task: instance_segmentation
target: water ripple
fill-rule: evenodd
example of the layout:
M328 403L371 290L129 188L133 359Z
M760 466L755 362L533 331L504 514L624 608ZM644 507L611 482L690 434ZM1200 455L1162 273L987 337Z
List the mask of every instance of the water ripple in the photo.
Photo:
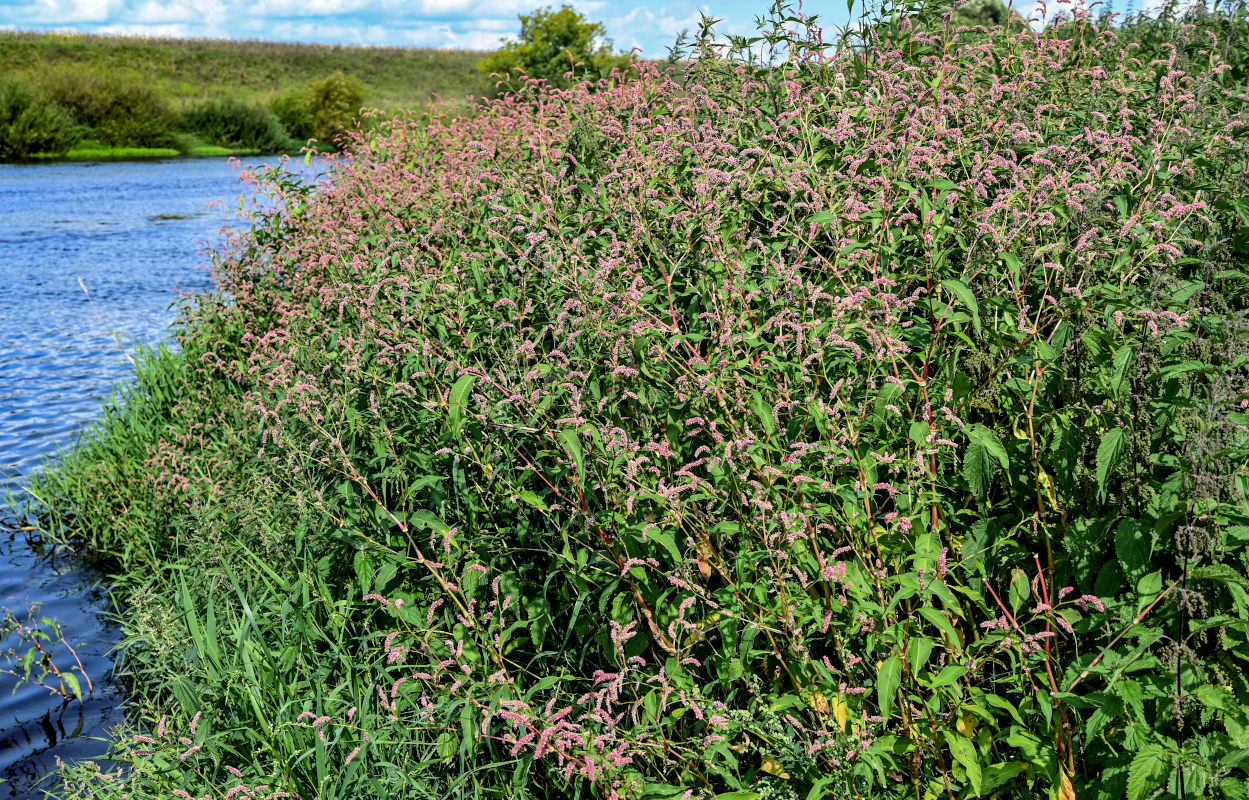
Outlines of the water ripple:
M210 280L203 268L205 243L219 241L231 200L241 192L236 169L220 158L154 163L0 165L0 493L21 491L21 478L71 439L131 367L123 351L165 339L179 292L208 289ZM0 787L0 798L35 798L44 794L37 782L54 770L57 758L68 761L101 755L107 729L121 721L119 691L107 681L117 632L107 619L105 601L90 575L71 566L51 564L36 557L19 537L0 543L0 608L19 610L38 602L42 614L62 620L98 691L90 701L65 705L40 687L24 686L13 692L13 678L0 674Z

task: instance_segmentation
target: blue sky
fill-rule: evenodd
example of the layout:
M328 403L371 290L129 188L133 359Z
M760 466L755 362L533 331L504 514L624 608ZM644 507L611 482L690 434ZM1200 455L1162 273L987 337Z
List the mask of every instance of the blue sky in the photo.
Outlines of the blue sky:
M73 30L91 32L227 38L254 38L289 41L489 49L519 30L517 15L541 5L559 5L561 0L0 0L0 28ZM592 20L604 22L617 50L641 47L645 56L662 57L682 29L695 29L701 10L726 21L718 28L727 34L752 32L754 17L765 10L770 0L718 0L698 3L681 0L576 0L572 4ZM807 4L806 12L819 14L829 23L843 23L847 17L845 0Z

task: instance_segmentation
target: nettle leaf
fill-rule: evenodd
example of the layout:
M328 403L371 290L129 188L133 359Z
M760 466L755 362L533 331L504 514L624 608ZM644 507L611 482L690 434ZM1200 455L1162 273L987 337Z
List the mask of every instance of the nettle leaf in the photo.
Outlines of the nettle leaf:
M982 425L976 425L969 432L969 436L973 444L981 446L1000 463L1004 469L1009 469L1009 459L1006 449L993 431Z
M965 448L962 474L968 485L969 489L978 502L984 503L997 468L995 459L991 458L988 449L981 445L974 443Z
M1129 770L1127 785L1127 800L1142 800L1163 784L1166 776L1169 772L1169 757L1161 745L1151 744L1141 749L1132 760Z
M1134 520L1125 519L1120 521L1115 534L1116 555L1128 578L1134 578L1142 572L1149 563L1151 551L1151 543L1139 523Z
M902 660L896 656L891 656L882 663L877 675L877 693L881 716L888 719L891 713L896 694L900 686L903 667Z
M1117 397L1121 396L1124 384L1130 372L1131 367L1134 361L1134 347L1130 345L1125 345L1116 351L1113 361L1114 375L1111 384L1112 394Z
M1126 434L1122 428L1115 427L1109 430L1104 434L1098 447L1096 457L1096 474L1099 491L1099 498L1104 502L1106 498L1106 489L1109 479L1125 448L1126 440Z

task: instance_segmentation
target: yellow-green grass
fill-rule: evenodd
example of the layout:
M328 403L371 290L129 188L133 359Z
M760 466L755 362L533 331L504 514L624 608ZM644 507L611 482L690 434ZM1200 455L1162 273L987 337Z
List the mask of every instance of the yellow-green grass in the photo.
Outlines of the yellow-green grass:
M77 161L133 160L153 158L169 158L186 156L193 157L218 157L255 155L255 150L238 150L212 145L197 145L191 148L189 152L184 154L173 148L127 147L111 147L89 144L85 146L75 147L63 155L43 154L35 156L39 160L49 159Z
M489 93L493 84L475 68L484 53L470 51L203 39L181 39L38 32L0 31L0 63L5 71L36 85L41 74L66 66L110 73L122 72L138 79L179 104L210 97L235 96L263 102L305 86L310 81L340 71L357 77L366 84L366 104L386 110L426 106L435 95L452 102Z

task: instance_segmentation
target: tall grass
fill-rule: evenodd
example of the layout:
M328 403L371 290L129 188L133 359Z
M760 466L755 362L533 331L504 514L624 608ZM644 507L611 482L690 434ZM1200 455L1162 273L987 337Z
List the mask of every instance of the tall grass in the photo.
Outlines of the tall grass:
M777 5L755 39L722 46L704 26L684 77L639 64L630 78L556 90L537 82L471 116L399 119L351 141L332 178L314 191L277 169L263 176L280 205L216 256L220 290L187 306L176 352L157 353L62 465L34 480L32 509L47 532L105 561L125 608L122 671L131 680L136 711L112 751L119 770L69 769L69 794L96 797L1026 798L1243 797L1249 722L1249 537L1249 296L1244 98L1224 85L1219 54L1168 47L1149 63L1077 9L1086 32L956 26L949 5L885 15L829 48L814 21Z

